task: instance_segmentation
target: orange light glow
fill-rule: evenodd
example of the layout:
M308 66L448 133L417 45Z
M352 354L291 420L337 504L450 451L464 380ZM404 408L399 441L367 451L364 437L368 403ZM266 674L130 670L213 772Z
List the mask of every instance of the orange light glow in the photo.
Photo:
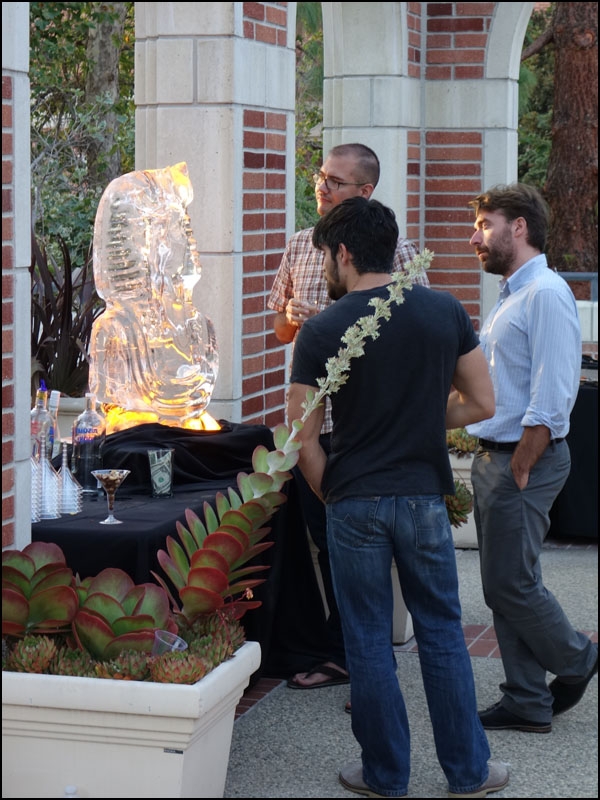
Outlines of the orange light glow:
M109 404L102 404L102 410L106 418L106 431L107 435L115 432L122 431L141 424L156 423L158 419L158 414L151 412L143 412L127 411L120 407ZM198 418L183 422L175 418L172 423L162 419L160 424L184 429L202 431L217 431L222 429L219 423L209 414L205 411Z

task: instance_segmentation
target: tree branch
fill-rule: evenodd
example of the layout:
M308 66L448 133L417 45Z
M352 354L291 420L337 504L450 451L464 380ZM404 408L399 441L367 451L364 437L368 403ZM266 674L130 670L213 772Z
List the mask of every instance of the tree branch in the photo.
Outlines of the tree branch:
M541 35L522 51L521 62L523 62L540 51L548 44L554 41L553 29L550 25Z

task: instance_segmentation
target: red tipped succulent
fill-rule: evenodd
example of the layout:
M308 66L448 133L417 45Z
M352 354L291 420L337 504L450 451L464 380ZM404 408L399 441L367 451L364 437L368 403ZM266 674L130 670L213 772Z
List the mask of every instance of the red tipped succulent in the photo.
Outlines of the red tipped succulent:
M79 599L75 587L75 580L72 570L67 566L63 551L56 545L51 543L35 542L28 545L22 550L5 550L2 554L2 635L22 638L29 634L51 634L68 632L79 607Z
M122 570L108 567L95 577L86 579L76 587L80 597L80 607L73 621L73 630L78 644L98 660L108 660L116 657L124 650L150 652L153 647L155 629L169 630L176 633L178 629L170 612L168 596L162 588L152 583L137 584Z

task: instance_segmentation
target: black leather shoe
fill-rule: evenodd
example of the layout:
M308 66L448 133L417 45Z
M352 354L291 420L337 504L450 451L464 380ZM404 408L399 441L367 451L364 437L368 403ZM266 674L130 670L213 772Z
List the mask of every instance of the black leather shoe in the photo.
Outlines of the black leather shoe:
M547 723L542 723L533 721L520 717L509 712L503 707L500 701L486 710L479 712L479 717L485 730L514 730L526 732L543 733L550 733L552 728L551 722Z
M577 682L571 683L566 683L557 677L551 682L549 687L554 697L553 706L553 716L556 716L569 710L575 706L582 698L592 677L598 672L598 652L594 666L588 675L583 679Z

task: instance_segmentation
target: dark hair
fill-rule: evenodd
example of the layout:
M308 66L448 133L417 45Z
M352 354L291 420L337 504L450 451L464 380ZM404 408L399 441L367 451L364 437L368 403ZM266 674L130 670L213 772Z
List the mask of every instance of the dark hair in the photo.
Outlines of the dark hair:
M373 185L375 187L379 181L380 173L380 163L376 154L372 149L361 143L349 143L335 146L329 151L328 156L351 156L356 160L357 164L356 169L353 170L353 176L355 180L360 180Z
M315 248L320 249L325 245L329 248L334 259L342 242L351 255L355 269L360 274L369 272L378 273L383 272L391 274L399 231L394 212L377 200L360 197L347 198L318 221L314 228L312 242Z
M549 222L549 214L547 205L539 192L535 187L521 183L514 183L510 185L498 185L479 195L468 203L474 208L476 216L482 211L500 211L509 222L522 216L527 221L527 243L534 247L542 252L545 248Z

